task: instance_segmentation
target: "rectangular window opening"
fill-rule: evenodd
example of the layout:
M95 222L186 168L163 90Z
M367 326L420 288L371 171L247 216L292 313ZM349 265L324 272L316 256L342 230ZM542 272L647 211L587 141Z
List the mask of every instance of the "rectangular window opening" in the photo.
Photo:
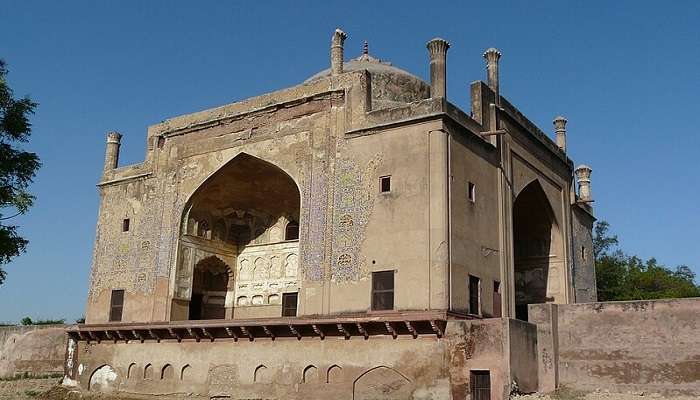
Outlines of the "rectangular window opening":
M372 302L371 307L373 311L382 310L394 310L394 271L372 272Z
M124 290L112 290L111 294L110 307L109 322L118 322L122 320L123 307L124 303Z
M382 176L384 177L380 177L380 192L382 193L386 193L391 191L391 176Z
M474 203L475 201L475 184L471 182L468 182L468 198L470 202Z
M501 299L500 282L498 281L494 281L493 290L493 316L498 318L502 316L501 307L502 307L501 303Z
M130 227L130 219L126 218L127 219L123 219L122 230L124 232L128 232Z
M297 315L298 293L283 293L282 298L282 317L293 317Z
M581 249L581 259L584 261L586 261L586 250L585 246L582 246Z
M477 277L469 275L469 311L471 314L480 315L480 279Z
M471 370L470 376L471 388L471 396L472 400L491 400L490 391L490 371L476 370Z

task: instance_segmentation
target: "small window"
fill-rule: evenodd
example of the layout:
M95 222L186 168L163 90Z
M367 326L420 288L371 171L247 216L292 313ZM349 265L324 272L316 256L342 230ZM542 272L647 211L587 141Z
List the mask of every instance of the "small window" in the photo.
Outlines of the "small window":
M501 297L500 282L495 280L493 283L493 317L501 317L502 313L501 307L502 307L501 301Z
M124 290L112 290L111 295L110 307L109 322L118 322L122 320L122 316L124 300Z
M471 314L480 315L480 278L469 275L469 311Z
M122 227L122 231L124 232L128 232L130 228L130 219L126 218L127 219L123 219Z
M387 193L391 191L391 176L382 176L384 177L380 177L380 192L383 193Z
M284 293L282 296L282 317L293 317L297 315L298 293Z
M586 250L585 246L582 246L581 249L581 257L582 261L586 261Z
M394 271L383 271L381 272L376 272L372 273L372 310L394 310Z
M471 182L468 182L468 200L473 203L474 203L476 198L475 189L475 184Z
M287 225L285 231L285 240L298 240L299 238L299 225L298 223L294 221L290 221Z
M480 371L472 370L470 375L471 387L471 400L491 400L490 391L490 371Z

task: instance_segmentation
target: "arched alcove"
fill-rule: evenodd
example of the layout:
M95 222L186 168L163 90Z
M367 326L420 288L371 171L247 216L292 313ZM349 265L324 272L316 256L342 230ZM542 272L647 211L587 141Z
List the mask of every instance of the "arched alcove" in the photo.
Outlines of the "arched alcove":
M270 293L253 293L261 287L260 282L267 286L267 280L289 278L281 275L282 261L293 255L298 258L299 247L298 238L301 197L297 183L284 171L271 163L245 153L241 153L223 166L203 182L191 196L184 208L178 248L177 268L171 316L172 320L226 318L232 316L233 307L253 307L260 304L249 302L237 302L239 298L253 299L255 295L265 294L265 299ZM206 275L208 270L200 267L199 261L210 256L215 256L230 267L231 272L227 286L232 290L208 290L219 294L217 299L209 295L210 303L224 304L224 307L212 307L208 315L205 307L206 300L201 288L202 274ZM243 285L235 289L234 281L250 281L252 285Z
M318 369L315 365L309 365L304 369L302 379L303 384L304 383L317 383L319 382L319 378Z
M326 383L337 383L342 382L342 369L339 365L333 365L328 368L326 375Z
M401 400L410 399L413 388L413 384L407 377L391 367L385 366L377 366L366 371L359 376L353 383L353 400L360 400L380 399L388 400Z
M226 294L231 291L233 280L233 273L227 264L215 256L211 256L199 261L194 268L191 299L189 305L189 320L212 319L222 319L226 317Z
M133 379L137 376L135 376L136 368L137 368L136 363L132 363L128 366L127 373L127 379Z
M170 380L174 379L174 368L169 364L165 364L162 368L161 370L160 379L163 380Z
M144 367L143 378L145 380L152 380L153 378L153 366L149 363Z
M183 366L180 372L180 380L186 380L190 379L191 367L189 364L187 364Z
M117 389L119 384L117 371L109 365L105 364L95 369L91 375L88 384L88 390L91 391L107 393L115 392Z
M562 286L560 282L561 277L560 270L563 262L561 233L549 201L540 183L536 179L525 187L517 196L513 208L513 239L515 254L514 261L516 318L527 321L527 305L550 302L554 301Z
M255 369L253 377L253 382L256 383L269 383L269 378L267 368L266 366L261 364L262 365L257 366Z

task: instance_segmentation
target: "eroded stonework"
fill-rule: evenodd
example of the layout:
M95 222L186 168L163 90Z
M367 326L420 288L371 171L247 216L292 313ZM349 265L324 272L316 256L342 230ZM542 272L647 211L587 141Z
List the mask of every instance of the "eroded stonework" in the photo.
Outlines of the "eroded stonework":
M572 185L573 164L565 154L565 127L558 126L559 147L499 94L497 67L500 52L489 49L489 83L475 82L471 87L472 108L466 113L446 100L446 40L437 38L428 42L431 83L371 56L366 46L361 56L345 63L343 55L344 32L336 30L332 40L332 67L293 87L227 105L166 120L148 128L144 163L117 168L121 134L109 134L104 172L99 185L101 200L85 325L71 333L81 351L72 351L66 380L89 386L94 373L96 386L139 394L192 396L198 398L286 398L409 399L468 398L471 369L492 371L493 387L506 394L515 380L521 389L537 387L537 368L532 368L537 329L527 322L488 317L513 316L526 320L528 303L571 303L596 284L591 265L572 253L589 244L592 209ZM587 211L573 218L571 209ZM589 190L591 168L584 177ZM116 376L108 385L103 377Z

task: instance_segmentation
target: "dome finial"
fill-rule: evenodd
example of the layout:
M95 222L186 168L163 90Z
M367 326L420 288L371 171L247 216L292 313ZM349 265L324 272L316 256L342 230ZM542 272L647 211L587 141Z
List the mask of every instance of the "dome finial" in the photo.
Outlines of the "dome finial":
M368 45L368 41L366 40L364 40L362 54L364 55L368 55L369 53Z

